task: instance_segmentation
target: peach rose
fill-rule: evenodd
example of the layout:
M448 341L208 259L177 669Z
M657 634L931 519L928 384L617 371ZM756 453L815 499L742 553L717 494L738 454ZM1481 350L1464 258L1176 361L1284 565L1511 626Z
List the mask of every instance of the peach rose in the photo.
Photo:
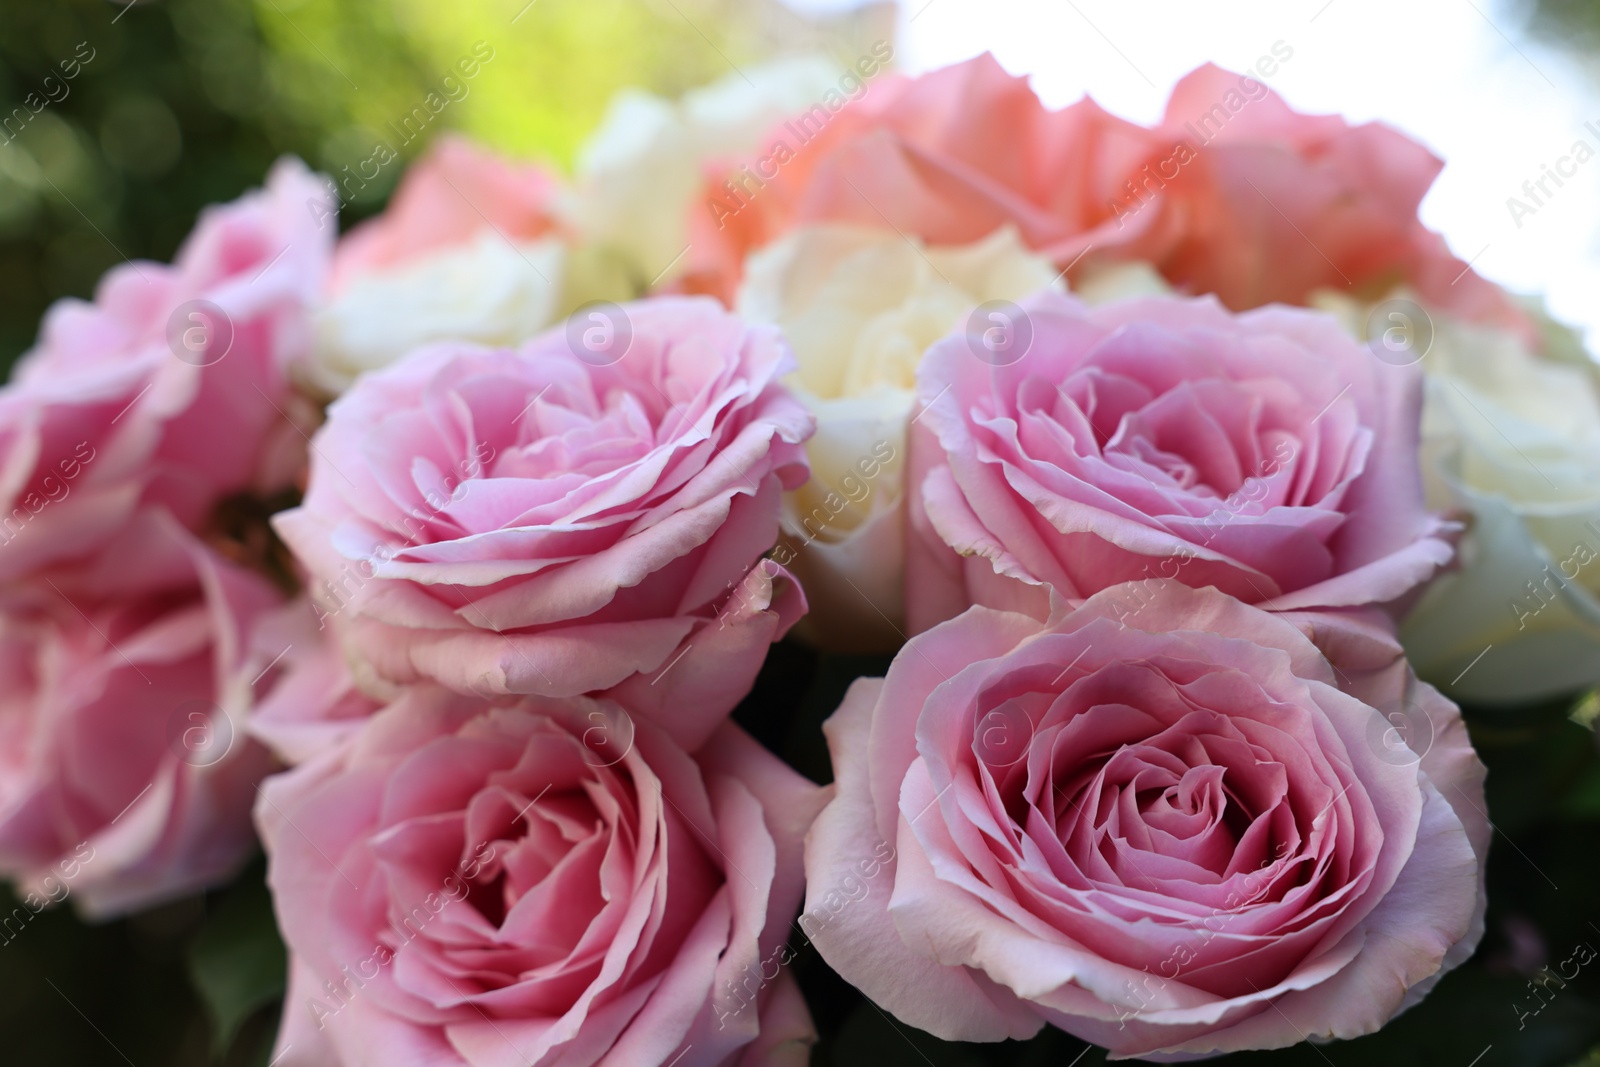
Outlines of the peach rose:
M1046 110L1022 79L1008 76L990 54L912 79L884 79L858 100L816 106L772 130L765 169L712 177L694 214L691 285L731 300L748 255L802 224L841 222L891 229L931 244L970 244L1006 224L1077 279L1100 264L1133 260L1151 261L1173 285L1191 293L1214 293L1236 311L1273 302L1305 304L1314 290L1332 285L1351 292L1383 291L1404 279L1426 297L1467 316L1522 327L1524 317L1495 287L1475 275L1417 220L1416 207L1442 165L1422 146L1378 123L1351 127L1340 117L1297 114L1260 82L1206 65L1175 86L1163 121L1151 129L1117 118L1087 98L1059 111Z

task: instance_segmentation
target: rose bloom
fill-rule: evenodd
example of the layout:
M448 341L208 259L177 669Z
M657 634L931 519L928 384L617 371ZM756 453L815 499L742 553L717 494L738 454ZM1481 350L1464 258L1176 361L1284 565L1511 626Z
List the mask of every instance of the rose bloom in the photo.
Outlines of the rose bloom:
M219 558L163 512L152 509L126 525L112 551L84 567L85 584L100 591L98 601L67 597L50 581L9 588L0 627L0 868L25 895L71 896L86 915L108 918L228 882L255 849L249 818L256 785L272 766L267 751L244 736L244 721L254 701L278 684L271 651L260 655L251 642L256 627L282 599L270 583Z
M1455 706L1413 677L1384 619L1267 613L1215 591L1166 582L1150 593L1114 586L1073 607L1059 599L1048 622L978 607L909 641L883 679L858 680L826 727L838 791L810 831L806 848L807 906L800 923L833 968L896 1018L950 1040L1026 1038L1048 1022L1124 1057L1183 1059L1370 1033L1423 996L1443 974L1470 956L1484 929L1483 865L1491 829L1484 814L1483 774Z
M752 257L737 306L742 317L778 324L794 349L799 369L786 381L817 416L818 430L806 446L812 478L784 499L784 543L773 558L791 568L806 588L810 612L800 625L808 640L851 652L894 649L903 639L903 463L917 367L925 349L962 323L984 301L1018 299L1051 285L1057 273L1045 260L1024 250L1009 228L973 245L923 248L886 230L825 225L798 229Z
M1476 276L1417 220L1417 205L1443 164L1421 146L1388 127L1295 113L1260 81L1207 65L1175 86L1163 120L1151 129L1117 118L1087 98L1059 111L1047 110L1025 83L985 54L914 79L882 78L858 99L796 113L767 139L782 144L781 165L723 186L724 173L708 179L691 219L690 285L731 299L749 254L799 226L833 221L883 228L933 244L970 244L1005 224L1076 279L1106 262L1149 260L1171 282L1189 293L1214 293L1237 311L1273 302L1305 304L1313 291L1331 286L1357 293L1386 290L1403 278L1431 299L1467 315L1520 326L1523 318L1498 289ZM1263 77L1294 53L1283 45Z
M805 609L799 587L775 564L754 565L776 540L781 494L807 477L803 446L814 420L777 381L793 368L792 356L771 327L749 326L703 298L660 298L581 319L510 351L454 343L426 349L361 380L333 405L314 442L311 480L302 506L276 516L276 527L310 572L313 596L357 663L357 676L369 690L431 678L461 692L573 695L628 683L630 708L670 715L675 736L692 749L748 689L767 649Z
M500 708L424 685L410 689L347 745L266 783L258 810L278 919L291 953L291 977L275 1060L284 1066L377 1063L403 1065L603 1064L633 1067L803 1067L815 1031L787 964L787 941L801 895L801 838L825 795L727 722L694 757L610 701L526 699Z
M1390 361L1415 361L1426 373L1422 466L1429 505L1468 517L1458 565L1439 576L1404 621L1401 637L1418 672L1464 701L1510 703L1560 696L1600 682L1600 373L1576 336L1539 310L1530 317L1541 328L1542 344L1537 350L1515 333L1421 311L1414 302L1370 307L1329 298L1329 304L1353 330L1373 333Z
M1089 309L1068 295L1042 294L1022 304L1008 353L992 354L975 335L952 335L929 350L919 373L919 398L926 408L912 441L912 543L908 560L908 613L914 632L977 602L1043 614L1049 589L1078 598L1123 581L1177 580L1280 610L1385 604L1400 598L1451 558L1450 526L1425 509L1417 462L1421 371L1382 362L1344 333L1332 316L1277 306L1232 316L1211 299L1134 299Z
M119 265L101 281L93 303L70 299L54 304L44 319L38 343L17 365L13 381L0 390L0 545L0 581L88 556L114 541L141 505L164 507L191 530L205 527L220 500L235 493L276 491L294 483L304 470L304 440L289 418L297 414L286 372L309 344L309 306L323 283L334 229L318 229L314 210L327 199L326 189L297 161L285 159L274 168L264 189L204 212L171 266L145 262Z
M759 149L761 136L782 119L815 101L839 81L835 62L823 55L798 55L744 68L672 101L630 86L614 96L598 128L579 149L576 170L575 214L582 233L618 263L638 288L681 275L689 236L689 213L695 209L703 169L712 161L739 157Z
M316 347L305 373L314 386L336 396L362 372L387 366L413 348L437 340L458 339L490 344L515 344L535 334L557 317L567 263L559 203L563 193L557 178L537 165L507 161L458 136L447 136L406 171L385 213L354 228L338 245L330 295L316 317Z

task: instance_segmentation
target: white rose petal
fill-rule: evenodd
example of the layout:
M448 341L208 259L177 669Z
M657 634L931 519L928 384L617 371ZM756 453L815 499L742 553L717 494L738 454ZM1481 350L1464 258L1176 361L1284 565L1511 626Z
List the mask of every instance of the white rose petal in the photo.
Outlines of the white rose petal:
M737 307L746 318L779 324L794 349L800 368L787 382L818 416L818 431L808 444L812 480L785 498L784 538L812 607L800 631L815 643L855 651L890 650L903 641L903 465L918 362L929 346L959 327L977 305L992 300L1016 300L1051 285L1058 272L1047 260L1026 250L1009 227L971 245L924 248L891 231L840 225L804 227L749 257Z
M623 90L613 101L598 130L579 151L577 171L579 181L578 218L585 234L628 260L641 286L658 277L670 278L682 265L681 255L688 243L688 216L701 185L703 168L707 162L756 152L763 137L782 120L816 103L828 89L836 89L842 72L837 63L819 55L788 57L733 73L672 102L636 89Z
M1600 682L1600 372L1561 329L1535 310L1546 337L1543 353L1534 352L1516 335L1435 315L1431 321L1432 339L1421 364L1428 373L1422 430L1422 468L1429 506L1472 516L1456 568L1439 576L1404 620L1400 636L1419 674L1463 701L1509 703L1560 695ZM1365 332L1365 308L1331 296L1319 300L1359 334Z
M515 244L487 229L470 241L436 254L409 260L393 269L361 275L330 300L317 315L311 384L330 393L341 393L359 374L386 366L418 346L439 340L454 339L508 346L531 337L552 322L560 310L566 251L555 237Z

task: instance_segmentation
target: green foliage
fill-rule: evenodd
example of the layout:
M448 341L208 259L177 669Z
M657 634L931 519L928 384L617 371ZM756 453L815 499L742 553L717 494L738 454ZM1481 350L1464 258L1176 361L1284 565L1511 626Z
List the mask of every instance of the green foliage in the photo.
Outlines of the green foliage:
M567 165L615 90L627 84L672 93L725 74L764 48L751 26L763 6L720 0L582 0L461 0L445 5L409 0L139 0L128 10L102 0L56 0L47 4L0 4L0 120L22 110L0 139L0 370L32 343L45 306L61 296L88 297L103 272L129 258L169 259L204 205L233 198L261 181L272 160L288 152L331 174L359 167L382 141L401 154L351 199L345 223L379 210L404 168L443 129L459 129L503 150ZM393 128L420 106L429 119L421 135L405 142ZM93 57L68 80L61 76L80 48ZM492 54L468 79L458 64Z
M262 908L266 898L263 863L256 862L228 890L178 901L120 921L88 925L74 914L70 899L16 926L28 910L0 886L0 917L12 917L11 936L0 945L0 1063L72 1066L132 1063L165 1067L265 1067L276 1028L282 951L278 946L277 986L267 995L270 956L260 924L265 918L274 946L277 939ZM212 1026L205 1004L232 1004L231 1042Z
M213 1054L221 1054L230 1047L243 1024L258 1011L281 1000L286 985L286 952L277 929L271 899L263 880L252 878L242 879L222 893L188 948L189 974L196 990L206 1007L211 1023Z

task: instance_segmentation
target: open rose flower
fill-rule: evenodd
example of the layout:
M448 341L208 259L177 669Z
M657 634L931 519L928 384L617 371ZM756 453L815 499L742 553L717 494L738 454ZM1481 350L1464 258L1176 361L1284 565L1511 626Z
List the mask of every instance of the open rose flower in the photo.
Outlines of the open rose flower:
M811 611L800 625L807 640L850 651L893 650L903 639L903 477L907 421L912 415L916 369L926 348L961 324L982 302L1020 298L1051 285L1057 273L1043 258L1027 252L1008 228L972 245L923 248L887 230L827 225L799 229L752 257L737 307L743 317L777 324L794 349L799 369L788 381L818 420L818 431L806 445L812 478L785 498L784 543L774 556L803 581Z
M533 335L556 318L561 299L566 259L558 209L562 192L557 178L537 165L506 161L458 136L444 137L407 171L385 213L353 229L339 245L334 262L331 294L317 316L315 352L305 369L314 386L337 395L361 372L384 367L422 344L449 338L489 344L515 344Z
M1469 957L1483 931L1483 866L1491 829L1483 812L1483 772L1455 706L1413 677L1384 619L1266 613L1220 593L1167 582L1152 593L1112 587L1074 608L1059 599L1049 621L979 607L912 639L883 678L857 681L826 726L838 792L811 829L806 849L807 907L801 923L831 966L896 1018L947 1039L990 1041L1026 1037L1048 1022L1124 1057L1180 1059L1370 1033L1421 998L1440 976Z
M926 409L912 443L912 544L908 562L908 613L915 631L977 603L1027 610L1042 618L1049 589L1078 598L1120 582L1174 580L1195 587L1213 585L1235 597L1278 610L1387 604L1410 591L1450 558L1449 525L1426 511L1417 463L1421 371L1382 362L1342 331L1332 316L1277 306L1232 316L1210 298L1129 300L1090 309L1068 296L1041 293L1012 312L1006 350L987 348L979 334L956 334L930 349L919 373L919 396Z
M664 298L596 310L513 351L441 344L363 379L330 407L328 423L316 435L310 483L303 506L277 516L277 528L312 574L312 593L356 660L357 676L368 686L431 678L461 692L572 695L628 684L630 708L667 715L676 738L692 749L748 689L767 649L805 609L798 586L777 565L755 563L776 541L781 493L806 479L803 443L813 430L813 418L777 381L794 363L774 329L747 325L704 298Z
M102 280L93 303L63 299L47 313L37 345L18 364L14 380L0 391L0 581L88 556L113 542L141 505L161 505L192 530L204 528L219 501L234 493L283 489L303 474L304 443L289 418L295 411L286 373L309 345L309 311L326 275L333 230L319 231L312 208L327 199L327 192L298 161L284 160L273 169L265 189L205 212L171 265L140 262L116 267Z
M1272 302L1305 304L1314 290L1330 286L1372 294L1403 280L1463 315L1519 326L1524 319L1498 289L1477 276L1417 220L1417 205L1443 164L1422 146L1378 123L1352 127L1340 117L1298 115L1260 81L1207 65L1176 85L1163 120L1151 129L1117 118L1087 98L1059 111L1047 110L1025 83L985 54L914 79L883 79L859 100L800 112L771 132L769 142L784 145L775 174L736 177L730 189L719 174L705 183L706 210L693 211L690 283L730 299L750 254L799 226L828 222L880 227L933 244L970 244L1005 224L1076 279L1108 262L1149 261L1173 284L1191 293L1213 293L1239 311ZM1294 52L1279 41L1270 70Z
M599 1064L636 1067L803 1067L815 1032L787 964L787 943L801 895L801 838L823 795L729 722L692 758L655 728L608 701L528 699L500 708L424 685L412 689L367 725L348 747L268 781L258 809L278 918L293 960L275 1062L290 1067L369 1064L493 1067L511 1064Z
M50 581L9 589L0 621L0 867L27 894L71 895L81 911L98 917L120 914L220 884L233 876L255 848L249 819L257 784L272 766L267 751L244 736L245 719L255 698L277 684L271 656L251 656L253 630L282 599L271 584L218 558L161 511L146 511L125 527L113 552L85 567L86 583L101 592L99 601L68 597ZM141 591L158 583L161 593Z

